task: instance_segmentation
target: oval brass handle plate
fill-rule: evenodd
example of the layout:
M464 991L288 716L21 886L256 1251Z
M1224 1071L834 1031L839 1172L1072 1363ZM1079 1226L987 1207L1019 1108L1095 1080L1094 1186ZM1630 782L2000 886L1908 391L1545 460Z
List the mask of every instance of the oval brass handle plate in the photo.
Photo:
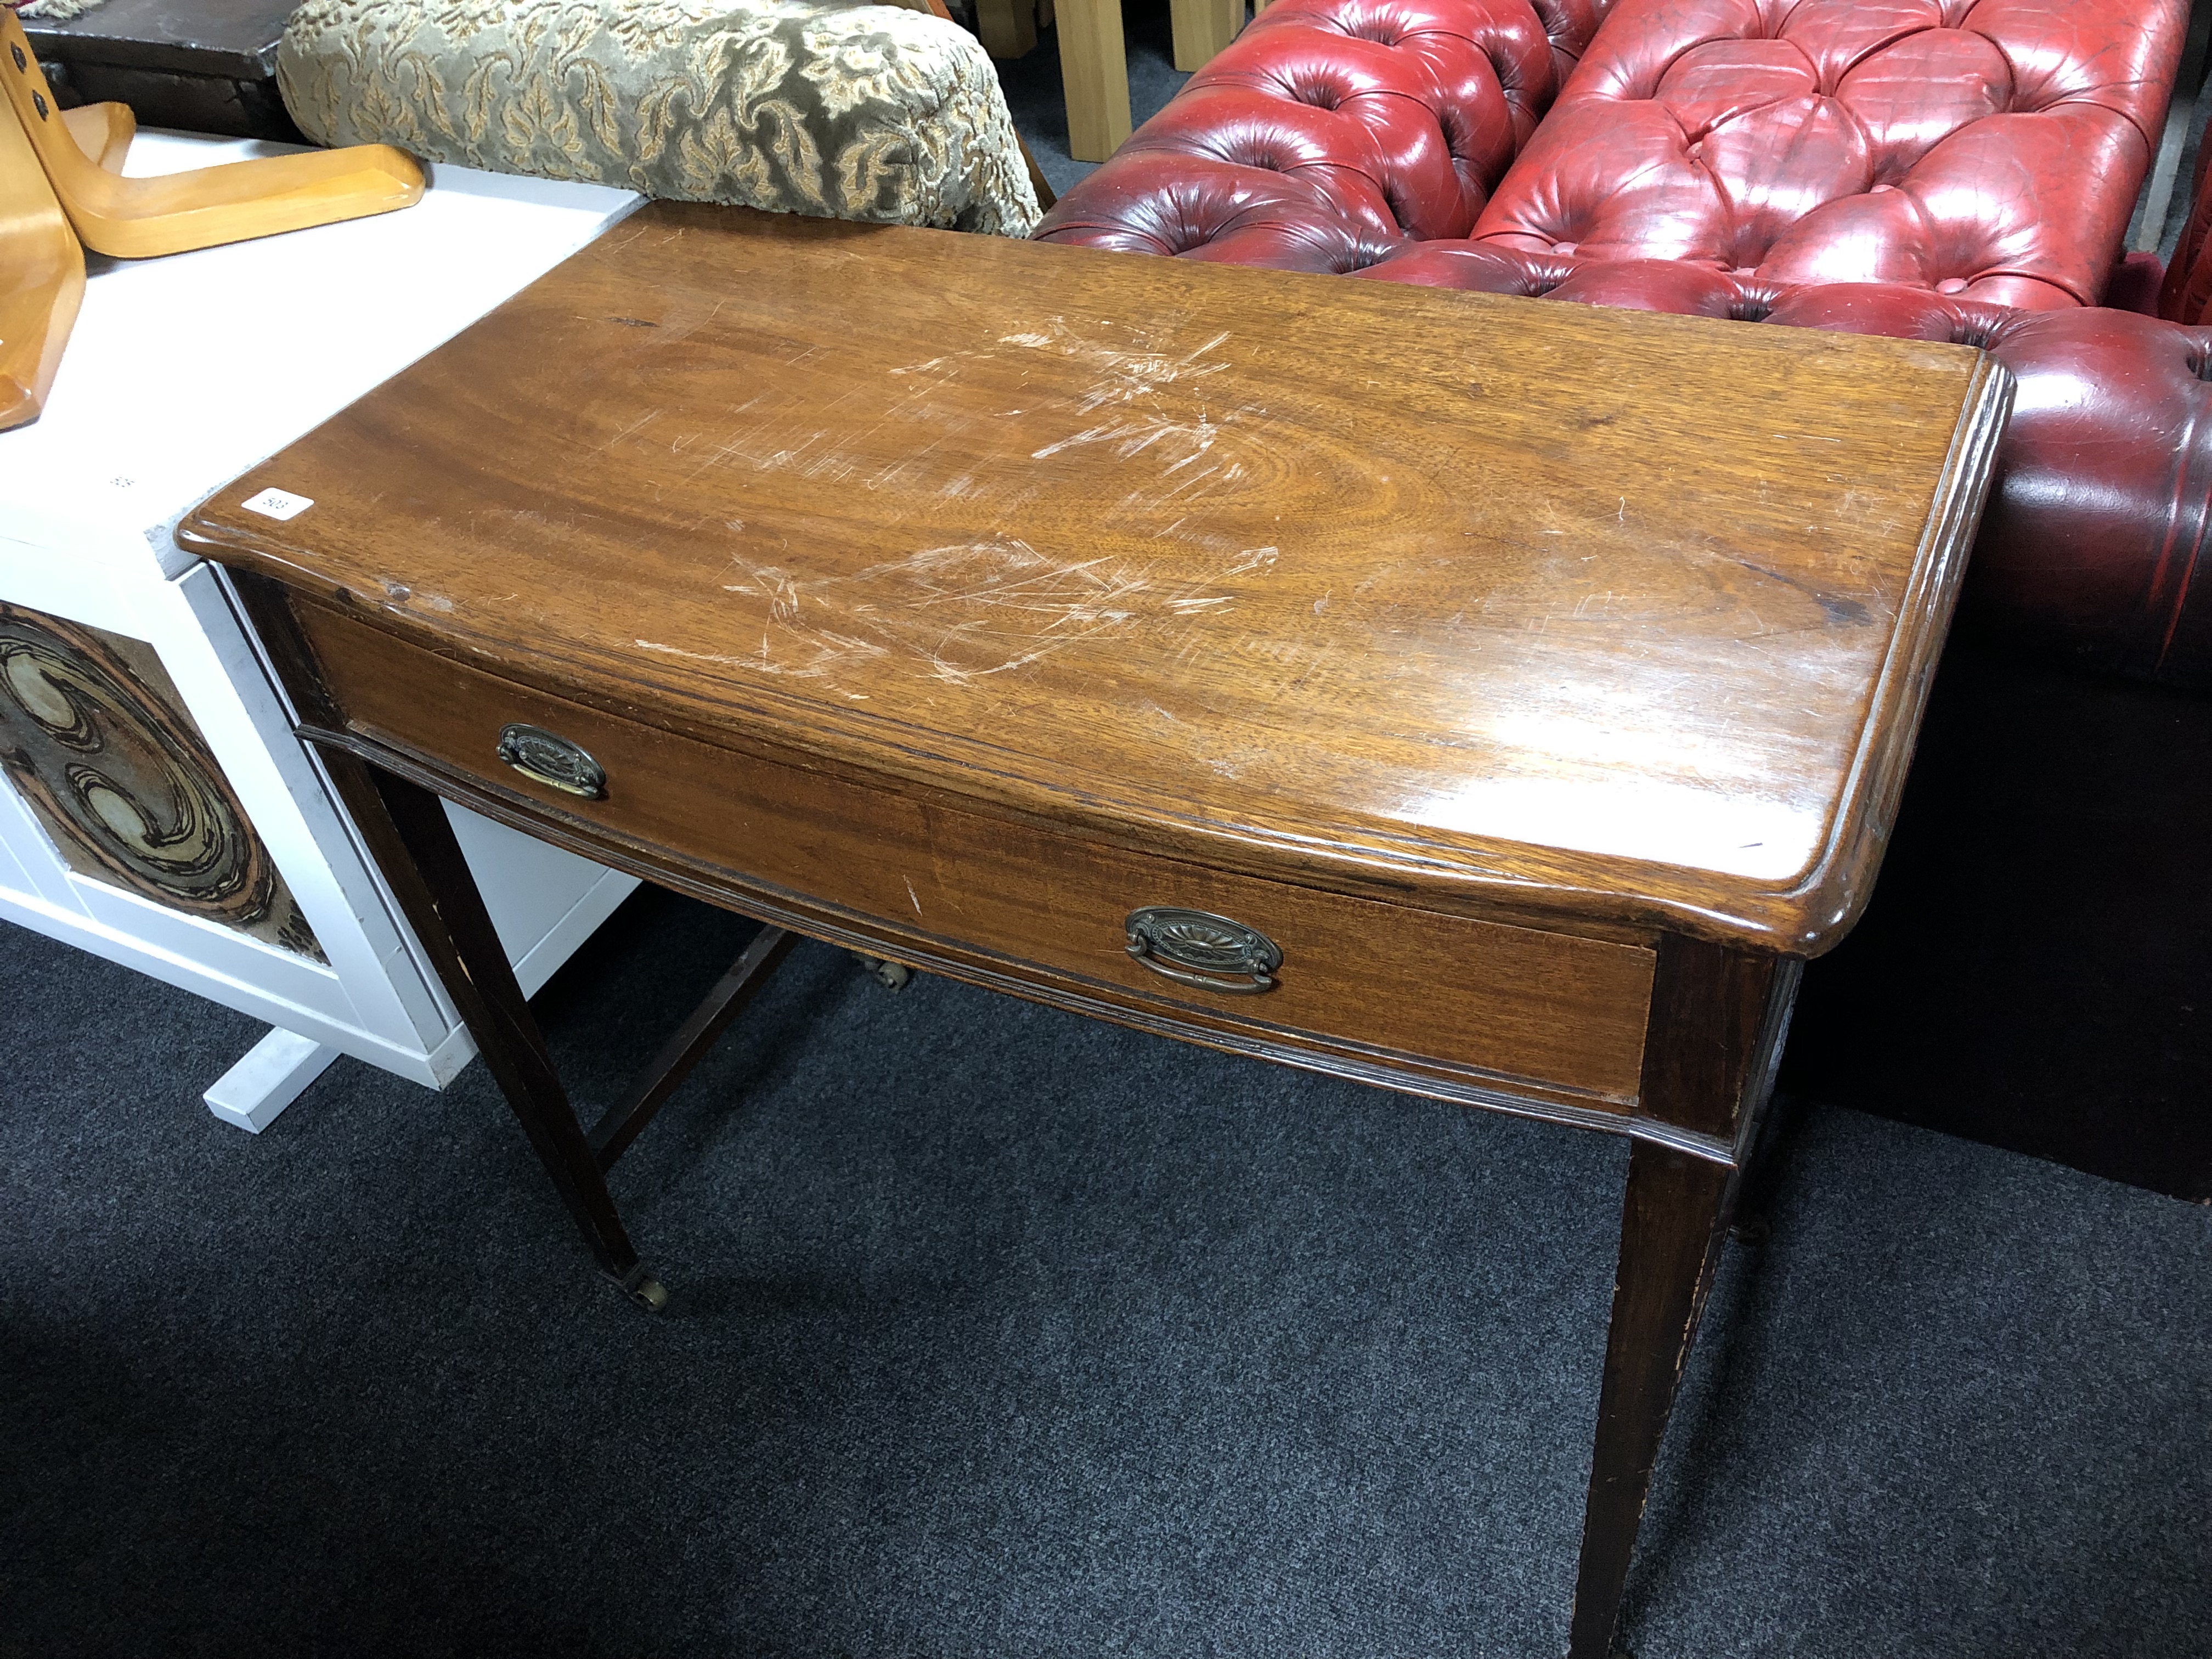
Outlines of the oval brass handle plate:
M1125 922L1128 953L1148 969L1183 984L1228 994L1255 994L1275 988L1283 953L1273 941L1255 929L1220 915L1184 908L1153 906L1132 910Z
M605 771L584 749L556 733L532 725L513 722L501 728L496 749L500 760L534 781L578 796L596 800L606 798Z

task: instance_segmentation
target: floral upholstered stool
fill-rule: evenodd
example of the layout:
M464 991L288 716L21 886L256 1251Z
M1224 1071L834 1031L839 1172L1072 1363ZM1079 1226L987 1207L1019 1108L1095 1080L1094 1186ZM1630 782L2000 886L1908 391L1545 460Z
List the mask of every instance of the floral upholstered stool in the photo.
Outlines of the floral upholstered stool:
M1040 205L994 69L975 38L943 17L897 6L814 4L803 0L307 0L286 27L276 68L286 105L310 139L329 144L388 142L425 159L496 171L617 185L656 198L722 203L829 217L1024 236L1036 223Z

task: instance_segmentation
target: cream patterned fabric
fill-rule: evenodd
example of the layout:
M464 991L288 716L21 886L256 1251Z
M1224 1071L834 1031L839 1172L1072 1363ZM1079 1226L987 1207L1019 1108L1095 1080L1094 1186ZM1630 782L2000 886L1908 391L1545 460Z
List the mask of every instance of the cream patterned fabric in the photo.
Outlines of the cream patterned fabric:
M1040 212L994 70L973 36L934 15L886 5L823 6L801 0L307 0L287 26L276 67L284 102L306 134L322 143L389 143L426 159L510 173L620 185L654 197L717 202L825 216L1026 236Z
M16 8L21 17L64 22L104 3L104 0L27 0Z

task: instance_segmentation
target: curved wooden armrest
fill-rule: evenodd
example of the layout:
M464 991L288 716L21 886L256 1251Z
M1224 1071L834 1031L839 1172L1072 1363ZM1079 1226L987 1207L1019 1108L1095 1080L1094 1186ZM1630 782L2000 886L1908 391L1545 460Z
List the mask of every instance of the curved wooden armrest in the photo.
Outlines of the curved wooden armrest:
M172 253L385 212L412 205L424 189L422 171L413 159L391 146L372 145L254 160L158 178L125 179L101 169L71 139L13 9L0 5L0 81L64 210L84 246L117 257L140 258Z
M119 175L136 130L135 117L128 106L116 101L85 105L63 112L62 121L85 155L105 171Z
M26 423L39 416L82 301L86 282L82 249L27 138L11 113L0 110L0 269L6 276L0 283L0 431Z

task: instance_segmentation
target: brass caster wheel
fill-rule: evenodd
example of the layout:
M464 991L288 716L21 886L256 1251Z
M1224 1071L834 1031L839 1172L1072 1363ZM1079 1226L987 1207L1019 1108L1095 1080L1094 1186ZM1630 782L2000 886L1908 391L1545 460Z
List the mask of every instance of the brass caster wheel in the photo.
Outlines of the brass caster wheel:
M648 1277L641 1279L626 1292L635 1304L649 1311L657 1313L665 1310L669 1303L669 1292L659 1280Z
M854 958L887 989L895 992L904 988L911 980L911 970L906 965L854 952Z

